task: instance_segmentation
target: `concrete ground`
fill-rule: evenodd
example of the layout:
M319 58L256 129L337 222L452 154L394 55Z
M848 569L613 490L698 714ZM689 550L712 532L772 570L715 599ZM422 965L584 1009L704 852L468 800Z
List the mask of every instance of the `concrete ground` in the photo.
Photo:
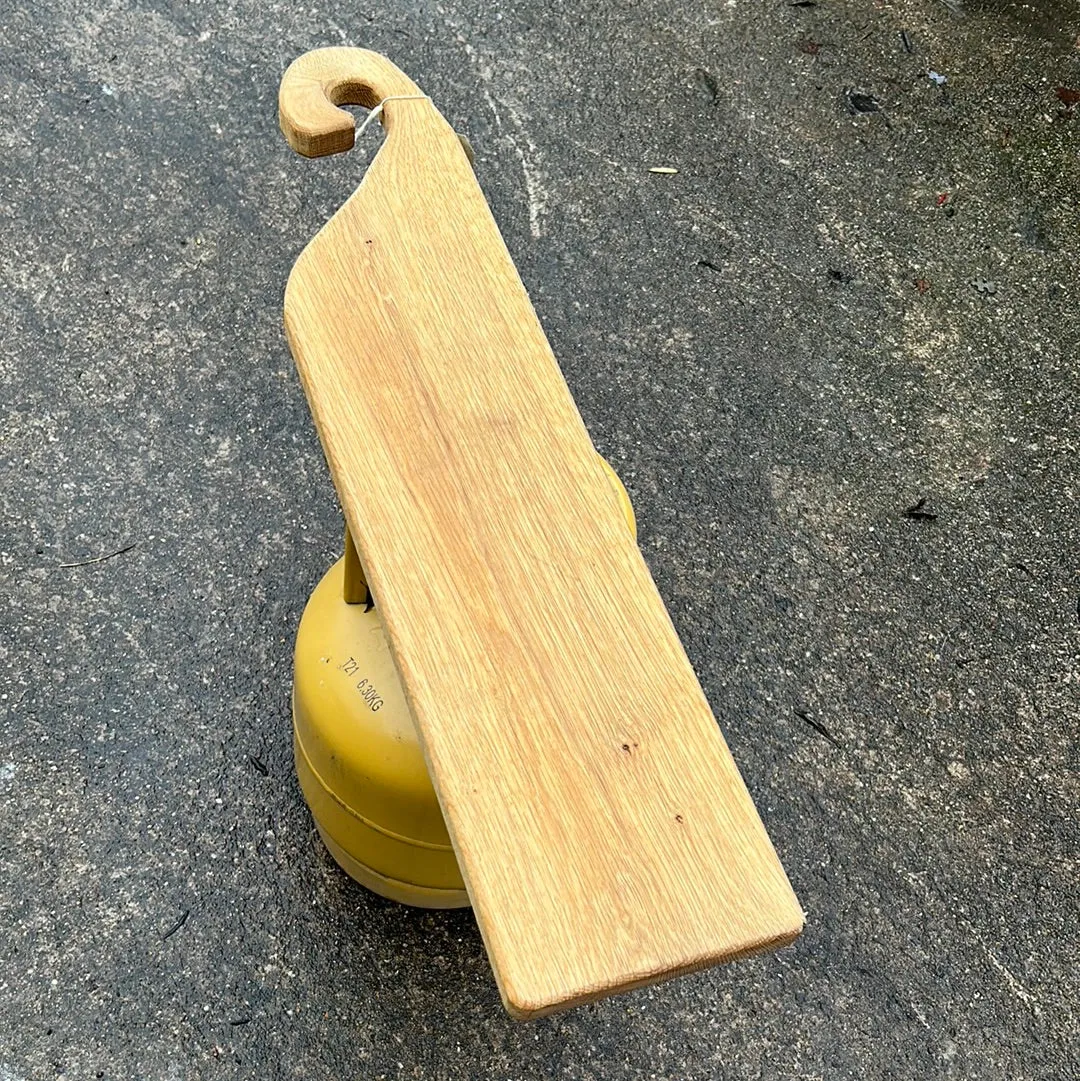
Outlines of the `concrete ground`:
M513 1L40 0L0 11L0 368L7 403L0 433L0 1078L569 1078L1068 1078L1078 1073L1078 399L1075 369L1078 340L1080 7L1076 2L791 0ZM356 184L379 136L345 157L313 163L294 157L276 130L275 97L283 67L306 48L345 41L383 50L419 82L476 147L478 173L598 447L621 472L639 513L642 547L808 916L804 937L788 950L522 1026L504 1016L471 914L413 912L375 898L345 879L316 842L290 763L290 644L304 601L341 543L336 502L280 325L283 284L295 255Z

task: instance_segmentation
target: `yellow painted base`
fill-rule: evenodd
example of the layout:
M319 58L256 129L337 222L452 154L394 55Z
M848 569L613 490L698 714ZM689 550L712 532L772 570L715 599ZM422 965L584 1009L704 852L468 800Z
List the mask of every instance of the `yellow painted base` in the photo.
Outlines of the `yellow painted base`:
M344 561L340 559L326 574L308 601L297 636L293 700L294 754L299 783L327 849L348 874L377 893L405 903L425 907L455 907L469 904L465 888L397 675L394 671L381 621L375 610L342 601Z
M470 902L466 890L429 888L387 877L355 859L316 824L319 834L324 844L338 865L354 880L376 894L407 905L435 909L469 908Z

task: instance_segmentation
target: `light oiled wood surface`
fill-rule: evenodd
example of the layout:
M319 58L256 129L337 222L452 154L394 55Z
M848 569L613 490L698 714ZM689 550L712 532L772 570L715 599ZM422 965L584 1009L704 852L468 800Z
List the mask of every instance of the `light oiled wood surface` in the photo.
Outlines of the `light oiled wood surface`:
M386 139L354 195L303 251L289 279L284 307L287 332L360 559L385 625L505 1005L515 1016L530 1016L786 943L799 934L802 913L644 563L457 137L429 100L409 98L384 104ZM375 105L384 98L421 92L385 58L359 49L326 49L302 56L285 74L280 95L282 127L295 149L313 156L351 146L354 119L331 102Z

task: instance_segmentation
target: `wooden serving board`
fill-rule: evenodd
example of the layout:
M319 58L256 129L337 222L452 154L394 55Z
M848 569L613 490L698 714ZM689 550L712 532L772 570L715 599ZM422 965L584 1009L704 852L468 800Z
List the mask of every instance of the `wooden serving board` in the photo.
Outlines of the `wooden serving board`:
M284 303L287 332L352 536L383 620L505 1005L514 1016L527 1017L786 943L801 930L803 915L682 648L455 132L410 80L381 55L341 47L306 54L287 70L280 93L282 127L293 147L310 157L350 147L354 118L333 103L383 104L385 141L353 196L302 252L289 279Z

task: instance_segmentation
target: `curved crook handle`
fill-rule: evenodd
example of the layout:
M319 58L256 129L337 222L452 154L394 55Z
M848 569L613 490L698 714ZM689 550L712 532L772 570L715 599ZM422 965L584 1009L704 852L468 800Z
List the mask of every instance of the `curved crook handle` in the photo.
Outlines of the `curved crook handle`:
M281 129L292 148L305 157L316 157L346 151L354 145L355 120L352 114L337 106L352 103L373 109L386 99L398 97L424 97L419 88L389 60L372 51L351 47L331 47L310 51L293 62L283 76L279 92L279 117ZM397 102L390 101L382 112L381 121L389 134Z

